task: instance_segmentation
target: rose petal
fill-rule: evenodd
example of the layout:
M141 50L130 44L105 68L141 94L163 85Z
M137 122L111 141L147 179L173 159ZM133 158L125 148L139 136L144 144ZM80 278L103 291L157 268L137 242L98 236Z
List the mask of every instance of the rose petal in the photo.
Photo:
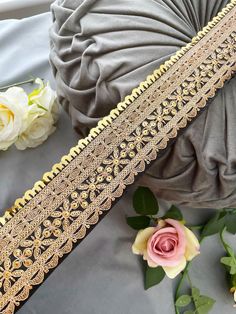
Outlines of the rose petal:
M28 99L27 95L22 88L17 87L13 87L4 92L0 92L0 126L1 124L0 131L0 149L6 150L10 145L14 143L18 136L25 128L25 121L27 116L28 110Z
M16 103L21 106L24 107L28 105L28 97L23 88L19 87L10 87L5 93L5 97L7 97L12 103ZM4 93L1 93L1 95L4 95Z
M148 260L147 261L148 266L152 268L155 268L159 265L154 262L145 254L144 256L144 260Z
M167 266L163 266L163 268L167 276L172 279L176 277L186 266L186 260L184 256L183 256L179 264L175 266L171 267Z
M178 265L183 257L185 253L186 247L186 237L184 227L181 223L175 220L171 219L165 219L166 223L168 223L171 227L168 226L156 231L153 235L148 241L147 248L147 252L149 257L152 261L158 265L163 266L173 267ZM165 235L166 232L167 234L172 230L174 235L175 233L178 238L178 242L173 250L172 254L169 253L165 254L158 254L157 250L155 249L154 251L153 245L160 234Z
M182 225L179 221L172 219L166 219L166 222L175 228L178 234L179 241L178 250L179 254L184 254L186 246L186 237L184 228L183 223Z
M200 245L198 240L194 233L186 227L184 226L185 233L187 242L186 245L185 258L186 256L187 261L189 261L193 259L196 255L200 254Z
M168 233L177 234L176 228L172 227L164 227L160 229L156 229L157 231L156 233L159 235Z
M169 259L174 256L176 256L176 251L178 248L178 238L177 233L173 234L169 233L165 233L167 234L157 235L153 240L151 244L152 247L150 248L154 254L155 254L161 257L162 256ZM168 246L171 246L171 249L169 251L164 248Z
M149 227L139 231L137 235L134 243L132 246L132 251L134 254L138 254L143 255L145 252L146 254L147 247L147 243L149 239L155 231L157 229L153 227Z

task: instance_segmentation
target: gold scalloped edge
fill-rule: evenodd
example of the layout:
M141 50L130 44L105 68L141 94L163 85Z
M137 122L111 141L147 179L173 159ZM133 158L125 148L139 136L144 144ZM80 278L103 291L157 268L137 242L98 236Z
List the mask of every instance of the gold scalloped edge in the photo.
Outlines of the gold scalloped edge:
M86 138L79 140L78 144L70 149L70 153L62 157L59 163L54 164L51 171L44 173L42 180L36 182L32 189L26 191L23 197L17 199L12 207L6 211L4 215L0 219L0 227L4 225L7 222L23 207L51 181L75 158L79 155L82 150L108 126L136 99L158 79L172 66L207 34L236 6L236 0L230 0L232 1L225 6L206 26L193 37L191 42L177 51L174 55L151 74L147 76L146 80L140 83L139 86L133 89L131 94L126 96L124 100L118 104L116 108L110 111L110 114L99 121L96 127L91 129L89 134Z

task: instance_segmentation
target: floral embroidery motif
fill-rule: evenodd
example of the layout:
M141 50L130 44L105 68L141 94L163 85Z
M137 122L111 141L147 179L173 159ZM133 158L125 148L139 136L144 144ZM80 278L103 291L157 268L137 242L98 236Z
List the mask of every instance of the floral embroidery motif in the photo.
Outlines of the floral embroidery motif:
M127 138L128 143L129 141L128 147L128 151L126 148L126 150L129 156L130 154L130 153L135 147L137 150L137 151L141 150L145 145L145 144L151 140L151 137L147 135L149 135L149 130L145 129L140 128L142 127L137 127L133 133ZM131 154L131 159L132 157L132 152ZM126 162L127 164L127 161Z
M13 265L15 269L22 267L22 265L26 267L26 268L32 265L33 262L31 258L33 254L32 251L32 249L26 249L22 250L20 249L16 249L13 253L13 255L15 258L14 262L13 260Z
M183 108L183 107L191 98L185 91L185 89L178 87L173 94L169 96L169 99L172 100L172 104L177 105L177 106L179 110Z
M199 69L195 69L193 73L189 76L188 81L188 82L185 82L186 85L183 86L185 89L187 84L187 87L189 82L190 84L189 85L193 83L194 84L194 88L192 84L193 89L197 89L197 90L201 89L204 84L208 80L205 75L203 75L202 71Z
M105 187L105 184L99 182L98 178L97 178L94 176L91 177L84 182L86 183L81 184L79 187L80 190L83 190L90 199L92 201L96 198L97 194L101 190Z
M124 167L126 165L129 163L129 159L126 158L127 156L126 152L124 151L119 152L118 148L115 148L111 156L103 161L104 165L108 165L108 167L106 167L106 171L110 172L111 173L113 172L116 177L118 174Z
M52 222L50 221L46 221L46 226L45 223L44 222L45 227L46 227L45 232L51 233L56 237L60 236L61 232L59 228L62 224L64 230L66 230L71 222L80 215L81 211L79 210L75 210L79 207L78 198L76 197L76 199L71 202L68 199L64 200L63 205L59 207L56 211L52 212L51 217L56 218ZM86 201L86 205L82 203L85 202L83 198L81 196L79 199L82 205L85 207L87 206L87 202ZM77 196L79 194L76 192L74 192Z
M20 277L24 272L23 270L15 270L14 264L13 266L10 259L11 258L6 258L3 264L3 266L0 266L0 288L3 287L5 291L9 289L16 280L16 279Z
M205 63L200 66L200 67L202 71L202 75L204 76L208 76L210 79L214 74L225 62L225 60L222 54L216 54L214 51L205 61Z
M29 237L31 238L24 241L23 240L22 246L26 248L32 249L34 258L37 259L42 253L45 249L53 243L53 239L45 239L44 235L43 235L41 226L40 226L34 231L34 235L32 235Z
M159 129L163 128L164 125L171 120L172 116L169 115L169 112L173 112L173 110L176 106L175 102L173 101L171 102L163 102L167 105L164 107L158 106L157 108L152 115L150 115L149 119L154 121L157 126L158 130Z

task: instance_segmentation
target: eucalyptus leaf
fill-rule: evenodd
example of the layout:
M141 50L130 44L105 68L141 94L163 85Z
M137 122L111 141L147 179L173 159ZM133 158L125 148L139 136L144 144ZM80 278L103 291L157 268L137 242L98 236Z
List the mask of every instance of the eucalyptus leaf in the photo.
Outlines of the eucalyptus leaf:
M164 219L169 218L177 220L181 220L179 221L183 220L183 216L181 212L176 206L172 205L170 209L167 211L163 217Z
M138 187L133 196L133 206L136 212L141 215L155 215L158 213L159 209L158 203L156 198L152 191L149 188L145 187Z
M190 304L191 300L191 296L187 295L183 295L181 296L177 299L175 304L176 304L177 307L185 307Z
M201 234L203 237L210 236L217 233L225 226L226 220L226 213L218 213L211 219L210 219L204 227Z
M136 230L140 230L145 228L149 226L150 222L150 217L144 216L137 216L133 217L127 217L126 220L128 225L132 228Z
M147 265L145 277L145 290L146 290L158 284L162 281L165 276L165 273L162 267L159 266L155 268L150 267Z
M205 314L209 313L209 311L213 308L215 301L215 300L209 297L204 295L200 295L198 299L195 301L194 301L197 313L198 314Z
M200 290L198 288L194 287L192 287L191 291L193 299L196 300L199 298L200 294Z

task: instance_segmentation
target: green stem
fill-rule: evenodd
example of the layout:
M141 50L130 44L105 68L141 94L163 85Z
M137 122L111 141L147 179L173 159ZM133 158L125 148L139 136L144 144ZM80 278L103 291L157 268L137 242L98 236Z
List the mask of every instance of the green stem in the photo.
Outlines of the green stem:
M188 270L190 263L191 262L188 262L183 272L182 271L182 276L177 286L175 294L174 304L175 308L175 312L176 314L180 314L178 307L176 306L176 302L179 296L179 293L181 288L186 276L187 276Z
M225 241L223 235L226 228L225 227L221 229L220 234L220 239L225 250L228 255L231 256L231 253L229 251L229 247L230 247Z
M0 86L0 91L5 90L9 88L22 85L32 83L35 81L35 78L34 78L27 80L23 81L8 85L1 87Z
M193 285L190 277L188 271L187 272L187 278L189 282L191 289L193 288Z
M176 306L176 302L179 296L179 293L183 283L186 277L187 277L190 283L191 288L192 287L192 283L190 278L188 274L188 272L191 262L187 262L187 264L183 272L182 271L182 276L178 284L176 289L174 301L175 311L176 314L180 314L178 307ZM200 244L203 241L204 237L201 237L199 241Z

